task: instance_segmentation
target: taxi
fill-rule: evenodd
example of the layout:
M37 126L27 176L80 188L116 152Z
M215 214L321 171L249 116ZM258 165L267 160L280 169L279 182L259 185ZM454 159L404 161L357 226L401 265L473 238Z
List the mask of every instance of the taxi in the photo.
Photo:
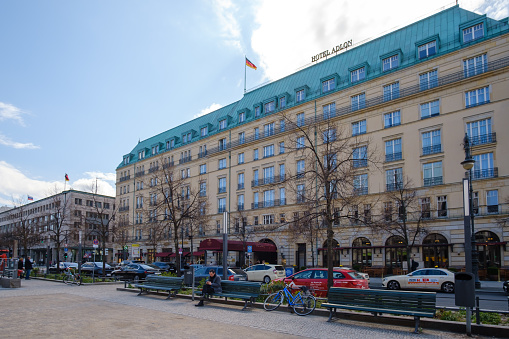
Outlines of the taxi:
M446 269L432 268L427 268L423 269L420 269L406 275L389 276L382 279L382 286L388 289L394 290L403 289L418 289L441 290L447 293L453 293L454 291L455 280L454 273Z

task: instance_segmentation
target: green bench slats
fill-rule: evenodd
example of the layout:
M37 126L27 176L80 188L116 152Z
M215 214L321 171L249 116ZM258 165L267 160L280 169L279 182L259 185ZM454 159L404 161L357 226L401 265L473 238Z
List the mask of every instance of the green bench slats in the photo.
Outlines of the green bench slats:
M363 311L374 313L376 315L385 313L390 314L407 315L414 316L415 322L415 333L418 333L418 329L420 317L434 317L436 310L436 294L429 292L418 292L400 291L384 290L356 289L333 287L329 289L327 303L323 303L322 306L328 308L330 312L329 323L338 308L343 309Z
M144 283L138 284L133 285L141 289L138 295L140 295L144 292L148 293L148 290L154 290L158 291L160 290L169 292L168 299L172 296L175 296L177 292L181 289L183 281L183 277L170 277L155 275L148 275Z
M243 310L247 309L248 301L251 306L260 294L261 283L254 282L232 281L221 281L222 293L214 293L215 296L225 297L226 301L228 297L233 298L241 299L245 302Z

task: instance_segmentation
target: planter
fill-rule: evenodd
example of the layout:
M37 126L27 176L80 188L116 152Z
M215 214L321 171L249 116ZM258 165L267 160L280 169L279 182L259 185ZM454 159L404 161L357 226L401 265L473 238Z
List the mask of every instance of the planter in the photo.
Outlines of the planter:
M0 278L0 283L3 289L4 288L20 288L21 286L21 279L15 278L16 279L6 278Z

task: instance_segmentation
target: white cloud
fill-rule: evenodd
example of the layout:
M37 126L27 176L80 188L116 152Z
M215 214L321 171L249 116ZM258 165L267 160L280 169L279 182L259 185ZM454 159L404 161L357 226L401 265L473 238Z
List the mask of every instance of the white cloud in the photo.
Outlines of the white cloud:
M395 0L390 3L370 0L344 1L317 0L313 1L295 0L282 0L278 1L262 0L255 17L255 21L258 26L253 32L251 39L251 46L254 52L258 54L259 67L264 73L265 79L274 80L293 73L299 68L311 63L311 57L325 50L329 50L343 42L353 39L354 45L366 39L375 37L392 30L397 27L402 27L439 11L444 6L449 7L456 2L443 3L443 0L431 0L419 2L402 0ZM508 17L509 0L471 0L461 2L460 6L465 9L478 12L487 13L489 17L498 19Z
M40 147L35 145L31 143L22 143L13 141L9 138L1 134L0 135L0 144L3 145L17 149L39 149Z
M60 191L64 189L64 180L56 181L47 181L32 179L26 175L20 170L5 161L0 161L0 190L0 206L5 205L12 206L14 200L16 201L21 198L26 198L27 195L31 195L36 200L42 199L51 195L56 191ZM74 179L70 177L71 181L66 184L66 189L74 189L89 192L93 192L97 178L98 193L104 195L115 196L115 191L114 184L115 178L113 173L89 172L84 173L88 177Z
M5 120L11 119L17 122L22 126L24 126L24 122L22 116L24 112L20 109L10 104L5 104L7 103L0 102L0 121Z
M221 30L220 32L225 44L236 48L241 51L241 32L239 23L236 18L237 18L238 8L231 0L217 0L213 3L212 7L217 18Z
M196 118L204 115L219 109L224 106L221 105L216 103L212 103L210 106L201 110L200 113L196 114L193 118Z

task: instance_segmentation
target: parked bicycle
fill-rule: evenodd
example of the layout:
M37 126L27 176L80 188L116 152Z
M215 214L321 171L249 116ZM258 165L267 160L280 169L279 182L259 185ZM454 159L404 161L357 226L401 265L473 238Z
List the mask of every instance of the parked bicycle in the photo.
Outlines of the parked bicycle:
M65 274L63 281L66 284L72 284L76 283L78 286L81 285L82 281L80 274L78 273L73 272L72 268L68 268L70 267L66 268L64 272Z
M285 295L288 301L288 305L293 307L293 309L297 315L306 315L312 313L316 306L316 298L309 292L308 288L304 286L300 287L300 291L298 291L294 296L289 285L285 284L285 288L277 292L271 294L265 299L264 304L264 309L268 311L272 311L276 309L284 302Z

